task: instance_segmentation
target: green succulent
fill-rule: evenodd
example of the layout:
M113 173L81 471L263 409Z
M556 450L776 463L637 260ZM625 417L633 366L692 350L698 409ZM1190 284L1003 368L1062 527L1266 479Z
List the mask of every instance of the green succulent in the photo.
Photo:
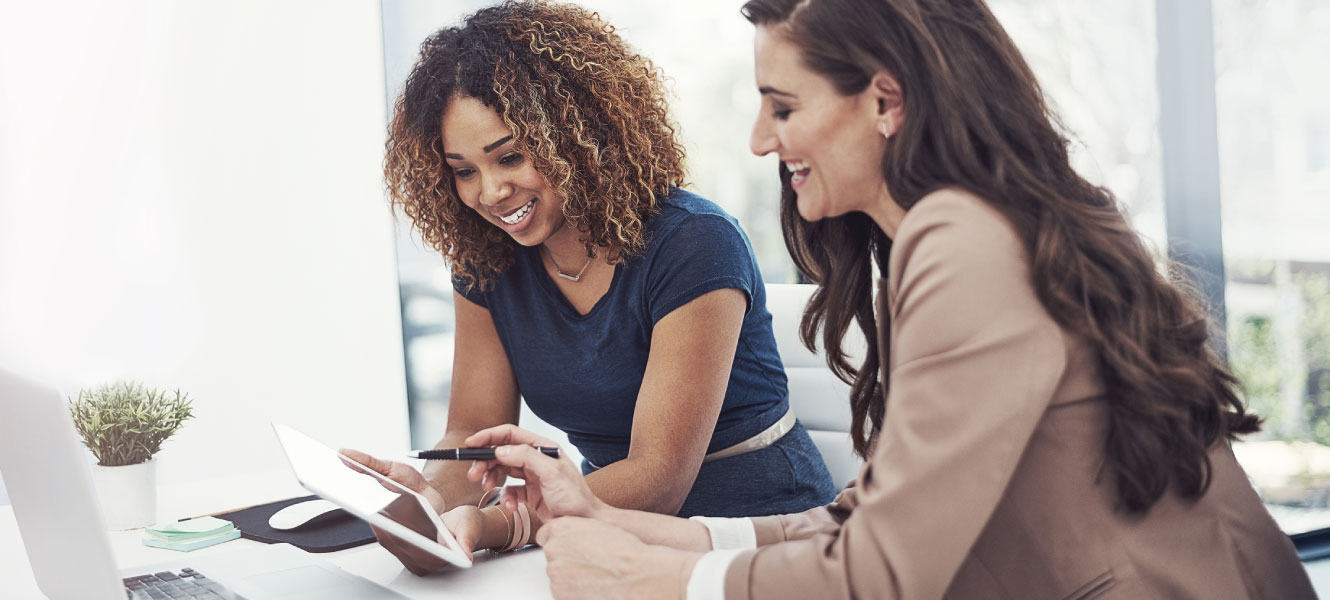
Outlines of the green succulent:
M70 408L77 431L102 466L120 466L137 464L148 461L160 448L161 444L175 433L184 421L193 417L191 400L177 389L174 394L149 388L138 382L125 382L121 381L81 390L77 400L71 399Z

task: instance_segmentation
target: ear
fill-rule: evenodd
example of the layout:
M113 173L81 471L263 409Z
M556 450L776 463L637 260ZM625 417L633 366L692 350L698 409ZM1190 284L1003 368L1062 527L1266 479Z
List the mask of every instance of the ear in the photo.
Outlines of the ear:
M867 90L873 103L875 110L873 117L877 131L885 138L889 138L897 132L902 124L905 117L902 94L898 82L887 71L878 71L871 80Z

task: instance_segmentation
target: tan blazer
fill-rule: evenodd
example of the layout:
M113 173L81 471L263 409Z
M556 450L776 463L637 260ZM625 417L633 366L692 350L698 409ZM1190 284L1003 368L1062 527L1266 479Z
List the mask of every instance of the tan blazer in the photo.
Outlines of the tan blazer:
M929 195L908 212L891 247L887 280L880 282L879 312L891 311L890 344L887 414L876 447L856 478L831 505L799 514L753 518L759 549L742 553L725 574L727 599L836 598L977 599L1152 598L1264 598L1284 600L1315 596L1291 543L1269 515L1225 442L1210 451L1214 475L1208 493L1193 504L1170 491L1143 518L1131 519L1115 511L1112 484L1095 480L1105 456L1106 404L1094 357L1082 342L1059 327L1037 299L1022 244L1007 220L973 195L951 189Z

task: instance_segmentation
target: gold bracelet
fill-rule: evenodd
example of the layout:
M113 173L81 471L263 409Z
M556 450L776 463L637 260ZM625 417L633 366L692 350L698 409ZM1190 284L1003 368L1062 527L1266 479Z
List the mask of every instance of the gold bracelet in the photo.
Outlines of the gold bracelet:
M477 508L484 508L485 498L490 494L500 489L497 487L483 493L479 500L477 504Z
M518 508L513 515L513 525L514 533L512 538L504 549L505 552L514 550L524 545L522 542L528 534L526 530L529 526L529 522L525 519L520 518L523 510L524 504L520 503L517 504Z
M518 516L520 516L523 530L522 537L514 546L514 550L529 544L531 540L531 523L528 510L524 502L518 502ZM516 521L516 516L514 520Z

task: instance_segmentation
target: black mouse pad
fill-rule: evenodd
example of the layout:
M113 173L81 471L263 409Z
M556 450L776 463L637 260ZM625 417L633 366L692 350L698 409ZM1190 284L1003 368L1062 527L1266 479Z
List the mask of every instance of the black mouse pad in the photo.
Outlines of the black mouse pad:
M296 528L289 530L276 530L269 526L268 519L279 510L297 503L318 498L314 494L270 503L213 516L232 522L241 532L242 537L265 543L288 543L311 553L326 553L359 546L376 541L369 524L340 509L323 514Z

